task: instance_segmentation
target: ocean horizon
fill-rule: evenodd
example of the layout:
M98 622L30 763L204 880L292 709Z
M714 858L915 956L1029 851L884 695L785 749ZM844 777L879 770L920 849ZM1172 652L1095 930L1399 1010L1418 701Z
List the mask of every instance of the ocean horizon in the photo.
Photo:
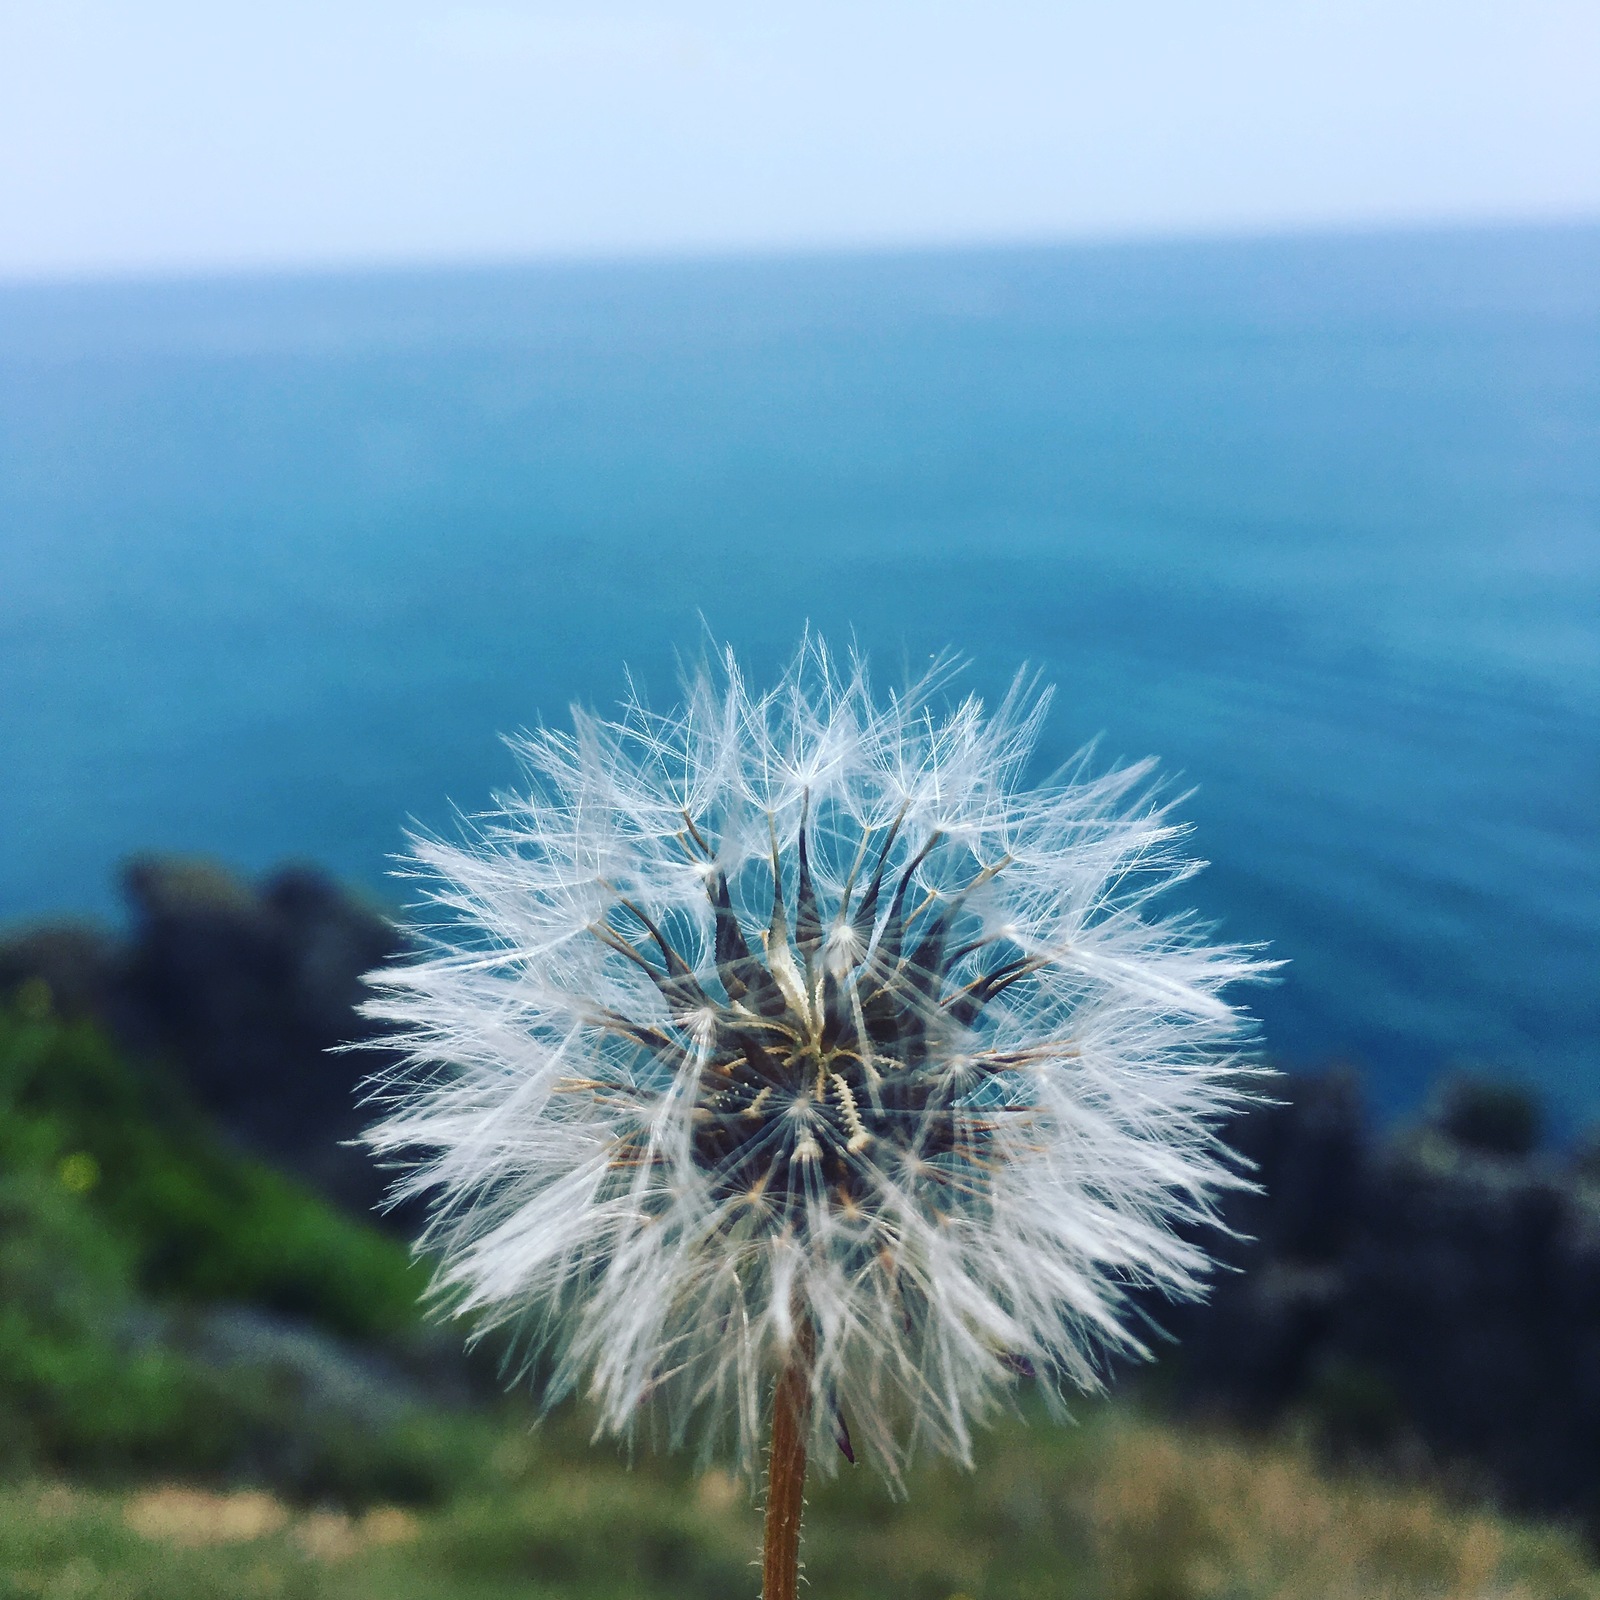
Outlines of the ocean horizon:
M1039 773L1092 742L1099 764L1158 755L1209 869L1178 891L1229 939L1263 942L1288 963L1278 984L1248 994L1268 1057L1298 1066L1354 1062L1381 1110L1414 1108L1442 1070L1477 1069L1525 1079L1570 1127L1600 1111L1600 224L1560 226L19 285L0 287L0 919L116 914L117 862L149 848L210 854L250 872L289 858L315 861L395 905L406 893L384 874L409 825L447 831L517 777L500 735L618 699L632 674L657 704L671 703L679 658L727 641L758 679L779 670L807 626L865 649L885 686L948 650L971 662L962 682L993 699L1024 666L1057 686Z

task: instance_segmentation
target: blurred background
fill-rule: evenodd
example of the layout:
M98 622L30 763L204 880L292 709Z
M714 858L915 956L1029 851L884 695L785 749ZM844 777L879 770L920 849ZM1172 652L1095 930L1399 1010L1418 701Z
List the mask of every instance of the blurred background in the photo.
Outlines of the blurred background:
M0 990L12 998L0 1069L0 1289L29 1310L0 1339L0 1412L16 1441L0 1570L174 1589L178 1548L228 1521L265 1530L205 1546L185 1584L353 1584L379 1560L368 1503L446 1506L390 1543L437 1588L489 1525L519 1529L474 1581L595 1595L618 1548L635 1564L618 1593L716 1593L733 1486L693 1477L590 1485L618 1526L655 1525L667 1555L572 1514L537 1526L549 1465L411 1310L417 1272L365 1218L380 1181L348 1147L359 1064L322 1053L354 1032L359 973L392 949L404 891L384 876L409 824L446 829L516 777L500 734L618 699L630 673L667 705L681 657L726 640L765 678L810 626L865 648L886 683L953 649L991 696L1025 663L1059 686L1039 773L1093 740L1101 761L1159 755L1211 868L1184 890L1228 938L1269 941L1286 974L1250 1001L1289 1087L1237 1137L1261 1161L1269 1196L1235 1221L1258 1238L1156 1382L1167 1408L1309 1433L1391 1475L1368 1509L1382 1551L1403 1481L1600 1531L1600 1006L1600 13L1586 0L1049 4L392 3L220 7L0 2L0 924ZM1042 1466L1010 1435L996 1457L1065 1487L1021 1534L1038 1571L979 1543L865 1568L850 1530L824 1521L816 1557L838 1593L1031 1594L1070 1546L1088 1594L1286 1594L1250 1566L1296 1464L1154 1433L1118 1414ZM1432 1501L1416 1593L1591 1593L1588 1565ZM1238 1549L1193 1506L1138 1540L1171 1483L1229 1470L1266 1509ZM214 1499L121 1501L128 1475L209 1484ZM1346 1572L1310 1534L1282 1563ZM578 1473L580 1424L538 1446ZM1307 1593L1378 1593L1365 1566ZM1471 1568L1488 1537L1511 1567ZM46 1516L39 1472L72 1506ZM487 1488L464 1465L511 1460Z

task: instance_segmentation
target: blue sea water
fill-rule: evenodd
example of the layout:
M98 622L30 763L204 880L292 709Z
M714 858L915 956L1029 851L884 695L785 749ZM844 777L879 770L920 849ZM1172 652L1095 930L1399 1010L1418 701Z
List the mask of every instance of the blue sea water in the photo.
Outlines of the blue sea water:
M628 665L660 701L672 698L675 653L730 639L760 675L786 659L806 622L866 645L885 678L954 647L990 694L1028 661L1060 686L1041 766L1098 736L1103 760L1158 753L1181 786L1210 870L1185 890L1231 937L1267 940L1290 964L1280 985L1254 995L1269 1050L1289 1062L1361 1061L1380 1106L1411 1106L1442 1067L1477 1063L1528 1077L1572 1120L1600 1110L1600 228L1573 228L796 259L5 288L0 302L0 918L113 909L116 861L149 846L213 853L248 868L308 856L378 890L407 818L442 827L514 775L497 733L618 697Z

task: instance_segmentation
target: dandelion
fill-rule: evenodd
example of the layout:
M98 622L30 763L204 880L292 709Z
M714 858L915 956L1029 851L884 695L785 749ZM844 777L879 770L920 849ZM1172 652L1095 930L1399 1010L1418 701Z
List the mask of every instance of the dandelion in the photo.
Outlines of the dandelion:
M1200 1294L1208 1262L1193 1240L1219 1190L1242 1180L1214 1128L1241 1095L1241 1019L1219 993L1262 967L1248 950L1209 945L1192 919L1157 912L1152 897L1196 869L1144 763L1093 776L1087 758L1039 788L1021 781L1050 697L1022 679L990 715L973 696L951 704L943 665L903 693L875 698L863 660L838 661L811 639L773 690L755 693L731 656L691 678L678 711L659 716L634 697L613 721L576 710L572 732L541 729L514 742L528 780L461 843L413 841L437 924L418 960L378 972L368 1013L389 1023L405 1061L374 1087L387 1112L367 1138L379 1156L404 1168L394 1196L434 1198L423 1245L439 1258L438 1291L458 1314L514 1330L547 1403L581 1388L596 1404L601 1428L629 1435L643 1425L755 1471L768 1438L765 1596L792 1600L807 1456L868 1455L895 1483L919 1448L969 1461L973 1431L1027 1378L1053 1396L1100 1386L1109 1357L1140 1355L1135 1296Z

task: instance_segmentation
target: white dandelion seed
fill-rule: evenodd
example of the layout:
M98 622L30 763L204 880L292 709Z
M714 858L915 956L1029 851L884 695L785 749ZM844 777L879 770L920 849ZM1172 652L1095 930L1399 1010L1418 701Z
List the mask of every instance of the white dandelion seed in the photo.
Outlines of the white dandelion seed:
M755 695L731 658L693 678L680 711L661 717L634 700L611 722L577 711L572 733L542 729L515 742L529 781L462 844L417 840L414 859L441 922L423 958L376 974L368 1013L391 1024L406 1061L376 1086L388 1112L367 1137L376 1153L407 1168L394 1194L434 1197L424 1245L438 1256L440 1293L481 1327L514 1325L551 1401L580 1387L597 1403L602 1426L627 1433L644 1415L754 1468L770 1410L796 1443L857 1442L894 1480L923 1446L968 1461L973 1432L1025 1373L1052 1391L1097 1388L1108 1356L1143 1353L1128 1313L1134 1293L1199 1294L1208 1265L1193 1232L1237 1174L1214 1126L1240 1098L1242 1021L1220 992L1265 964L1152 907L1155 893L1192 873L1179 826L1151 796L1149 762L1091 777L1086 762L1037 789L1020 785L1049 698L1021 682L990 716L974 697L940 709L944 669L900 695L875 700L862 661L839 662L810 640L775 690Z

